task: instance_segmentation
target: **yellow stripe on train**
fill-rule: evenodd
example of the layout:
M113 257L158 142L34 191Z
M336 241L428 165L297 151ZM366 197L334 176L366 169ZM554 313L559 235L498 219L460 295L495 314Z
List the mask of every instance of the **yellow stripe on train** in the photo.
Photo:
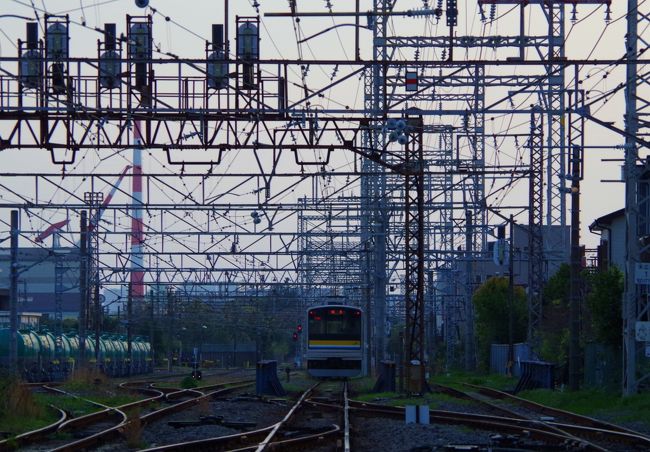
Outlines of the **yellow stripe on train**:
M310 340L309 343L310 346L360 346L360 341L338 340Z

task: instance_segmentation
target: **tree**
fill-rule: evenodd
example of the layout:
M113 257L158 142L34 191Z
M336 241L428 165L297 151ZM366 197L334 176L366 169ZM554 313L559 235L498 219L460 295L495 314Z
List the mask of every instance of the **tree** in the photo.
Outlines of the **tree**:
M544 287L543 314L541 337L541 348L539 352L542 359L563 366L567 365L569 346L569 326L570 314L569 305L570 283L570 265L562 264L559 268L549 279Z
M620 348L622 341L622 318L621 314L623 289L624 289L623 274L619 269L613 266L606 270L595 273L589 279L590 292L587 296L587 304L591 313L591 325L596 340L604 344Z
M479 359L485 365L489 362L490 344L495 343L509 343L509 330L508 326L509 310L508 292L509 294L508 278L502 277L494 277L489 279L474 293L473 300L476 316L476 331L479 347ZM520 287L515 287L512 305L513 327L513 342L525 341L527 328L527 308L525 291Z

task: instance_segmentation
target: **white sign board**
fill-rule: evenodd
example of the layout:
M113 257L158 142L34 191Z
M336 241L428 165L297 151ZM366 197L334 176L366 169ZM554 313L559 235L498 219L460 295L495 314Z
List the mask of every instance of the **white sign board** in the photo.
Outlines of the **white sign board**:
M650 322L644 321L637 321L635 324L635 337L636 341L643 342L650 342Z
M650 285L650 263L635 263L635 283L638 284Z

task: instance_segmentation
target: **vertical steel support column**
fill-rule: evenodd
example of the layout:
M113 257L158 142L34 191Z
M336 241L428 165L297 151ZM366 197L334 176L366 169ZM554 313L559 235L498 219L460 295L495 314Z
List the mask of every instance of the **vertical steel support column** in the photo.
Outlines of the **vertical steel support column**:
M408 119L408 124L411 131L410 140L405 147L404 175L405 183L405 264L406 268L405 281L405 322L406 326L405 347L405 364L408 392L422 393L425 387L424 362L425 333L424 324L424 182L423 131L422 117Z
M126 334L127 342L127 357L128 361L127 368L127 375L130 376L133 371L133 364L132 341L132 330L133 314L132 305L133 307L132 299L132 295L131 284L130 281L128 286L127 303L127 336Z
M528 241L529 245L528 280L528 310L529 318L527 339L534 349L539 345L539 336L542 320L542 302L544 259L544 253L542 229L543 219L543 164L544 156L543 133L543 117L541 112L532 111L531 115L529 145L531 157L529 183L529 228Z
M626 137L625 142L625 205L626 227L626 251L625 288L623 302L623 386L622 391L624 396L634 395L637 391L637 346L635 336L635 326L637 318L637 309L639 301L639 293L635 280L635 268L640 259L639 242L639 214L638 191L639 176L637 167L638 149L634 139L637 135L639 130L639 119L637 113L637 82L638 34L638 0L628 0L627 13L626 58L627 62L626 71L625 97L626 101L625 126Z
M168 361L168 371L172 372L173 366L173 346L172 346L174 339L174 295L170 287L168 287L167 294L167 303L168 329L167 333L169 338Z
M81 366L86 364L86 339L87 335L88 297L88 231L87 211L82 209L80 216L80 278L79 280L80 294L79 329L79 357Z
M564 114L565 108L564 89L565 81L564 66L560 64L550 64L546 67L548 72L547 113L547 198L546 225L563 225L560 239L548 245L560 260L565 261L566 251L564 228L566 224L566 192L564 184L566 155L565 140L565 125ZM565 8L563 0L549 0L547 4L549 48L547 58L555 61L562 60L565 56Z
M571 390L578 390L580 385L581 356L580 349L580 273L582 268L580 240L580 182L583 176L584 122L584 116L573 113L582 107L582 93L578 88L578 70L576 65L576 85L571 102L571 112L569 116L569 148L571 152L570 164L571 168L571 248L570 271L570 332L569 355L569 385Z
M571 249L570 272L570 332L569 355L569 385L571 390L578 390L580 383L579 379L580 375L580 347L579 342L580 330L580 281L581 261L580 234L580 183L581 161L581 148L575 144L572 147L572 157L571 161L572 171L571 200Z
M52 250L55 264L54 273L54 293L55 309L54 318L55 354L55 358L59 363L61 365L63 350L63 344L62 331L63 327L62 300L64 288L63 283L64 266L63 259L62 250L60 249L59 232L54 232L53 237L52 235L53 243Z
M89 282L88 286L89 300L89 306L91 303L94 310L93 316L95 355L95 365L99 370L101 356L100 341L102 309L99 291L100 279L99 244L99 220L103 198L102 192L84 192L84 201L89 207L91 220L88 230L88 254L90 258L89 263Z
M474 321L473 298L473 289L474 285L473 276L474 240L474 219L472 210L469 209L465 211L466 217L465 248L465 254L464 258L465 264L465 312L466 316L465 321L465 351L464 355L465 365L465 370L469 371L474 370L475 365L474 342Z
M364 160L362 167L365 173L369 172L374 174L362 176L361 188L362 204L366 203L367 209L361 209L369 214L371 218L362 220L362 230L367 230L368 235L364 243L372 246L372 255L366 259L368 284L366 303L367 333L367 374L371 373L374 360L376 365L384 358L385 350L386 294L386 245L388 226L388 217L386 196L386 179L385 168L372 161ZM385 99L385 78L386 68L383 64L386 60L386 49L385 42L387 17L384 13L390 9L389 0L373 0L374 21L373 34L373 63L371 73L367 75L365 87L365 106L368 122L363 145L366 151L379 152L383 147L385 138L381 125L386 119L384 111ZM380 154L380 158L385 159L384 155Z
M18 249L19 227L19 210L12 210L10 214L10 301L10 333L9 356L9 365L12 373L17 373L18 369L17 340L18 320L17 306L18 304Z

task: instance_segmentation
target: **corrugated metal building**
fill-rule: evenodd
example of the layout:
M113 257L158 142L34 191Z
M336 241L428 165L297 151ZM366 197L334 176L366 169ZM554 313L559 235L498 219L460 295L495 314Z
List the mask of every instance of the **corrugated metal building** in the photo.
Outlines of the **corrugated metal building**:
M46 248L18 248L18 255L18 311L53 314L55 310L55 258L51 250ZM79 250L75 248L58 248L63 264L63 279L62 308L64 317L77 317L81 299L79 289L79 269L80 263ZM10 250L6 248L0 248L0 310L9 310L10 258Z

